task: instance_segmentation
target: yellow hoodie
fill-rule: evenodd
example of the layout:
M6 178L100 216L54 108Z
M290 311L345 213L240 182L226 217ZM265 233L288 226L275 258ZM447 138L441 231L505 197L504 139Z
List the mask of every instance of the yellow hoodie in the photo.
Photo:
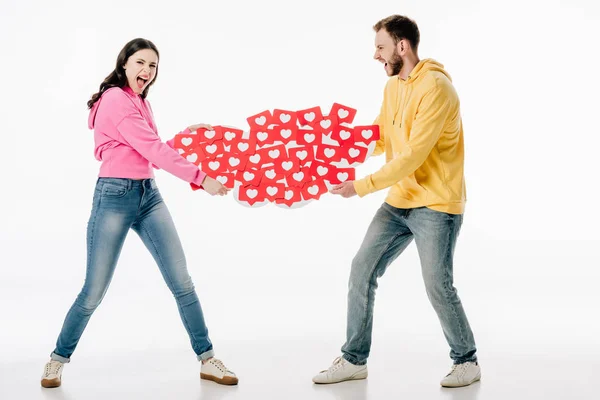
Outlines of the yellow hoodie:
M374 124L380 125L381 138L377 142L373 155L386 154L386 164L377 172L354 182L355 189L360 197L390 187L386 202L392 206L399 208L413 208L425 206L431 209L452 214L463 214L466 200L466 192L464 178L464 154L463 133L459 100L448 73L443 69L443 65L430 59L420 61L410 73L407 79L403 81L398 75L390 78L385 88L383 102L380 113Z

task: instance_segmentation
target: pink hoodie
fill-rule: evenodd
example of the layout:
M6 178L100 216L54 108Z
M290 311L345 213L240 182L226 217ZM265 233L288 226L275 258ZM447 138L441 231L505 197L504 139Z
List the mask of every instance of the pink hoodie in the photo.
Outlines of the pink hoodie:
M95 149L95 156L97 160L102 161L98 177L105 177L139 179L155 178L152 167L162 169L191 184L193 189L198 189L206 174L195 165L179 155L173 148L173 139L166 144L162 142L158 134L149 102L135 93L128 86L124 88L117 87L106 90L90 111L89 120L89 128L94 129ZM190 133L189 128L182 133Z

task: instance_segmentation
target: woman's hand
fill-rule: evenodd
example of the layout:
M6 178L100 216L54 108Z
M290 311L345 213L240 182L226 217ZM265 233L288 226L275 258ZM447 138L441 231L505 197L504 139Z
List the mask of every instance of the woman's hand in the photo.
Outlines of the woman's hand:
M188 129L192 132L196 131L198 129L203 128L209 130L214 130L214 128L209 124L204 124L200 123L202 124L197 124L189 126Z
M202 186L206 192L213 196L216 195L222 196L227 194L230 190L218 181L208 176L206 176L202 183Z

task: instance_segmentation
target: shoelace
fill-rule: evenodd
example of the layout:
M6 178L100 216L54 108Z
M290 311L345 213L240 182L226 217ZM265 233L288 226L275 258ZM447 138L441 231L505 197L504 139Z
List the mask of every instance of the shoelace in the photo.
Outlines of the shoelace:
M324 370L320 372L333 372L340 368L344 363L343 361L344 361L342 357L341 356L337 356L339 357L335 358L332 364L329 368L328 370Z
M451 370L447 375L447 376L454 375L455 373L459 374L465 371L467 363L462 363L464 364L455 364L453 365Z
M221 360L214 358L210 361L222 371L224 372L228 372L233 373L232 371L228 370Z
M58 362L50 362L46 364L46 368L45 375L47 376L51 374L59 375L58 374L58 373L62 367L62 363Z

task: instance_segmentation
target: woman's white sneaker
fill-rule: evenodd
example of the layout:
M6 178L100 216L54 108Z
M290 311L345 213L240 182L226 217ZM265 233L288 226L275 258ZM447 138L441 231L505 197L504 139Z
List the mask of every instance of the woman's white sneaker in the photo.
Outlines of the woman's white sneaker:
M333 362L329 369L321 371L319 374L315 375L312 379L314 383L323 384L337 383L342 381L363 379L367 378L368 374L367 365L355 365L349 362L342 357L337 357Z
M59 361L51 360L45 366L41 381L41 386L46 388L50 388L59 387L61 384L61 379L62 371L64 364Z
M481 379L481 371L478 362L465 362L465 363L453 365L451 371L444 377L440 383L444 387L458 387L467 386Z
M222 361L214 358L211 358L202 363L200 375L201 379L210 380L220 384L227 385L238 385L238 379L234 372L231 371L226 368Z

